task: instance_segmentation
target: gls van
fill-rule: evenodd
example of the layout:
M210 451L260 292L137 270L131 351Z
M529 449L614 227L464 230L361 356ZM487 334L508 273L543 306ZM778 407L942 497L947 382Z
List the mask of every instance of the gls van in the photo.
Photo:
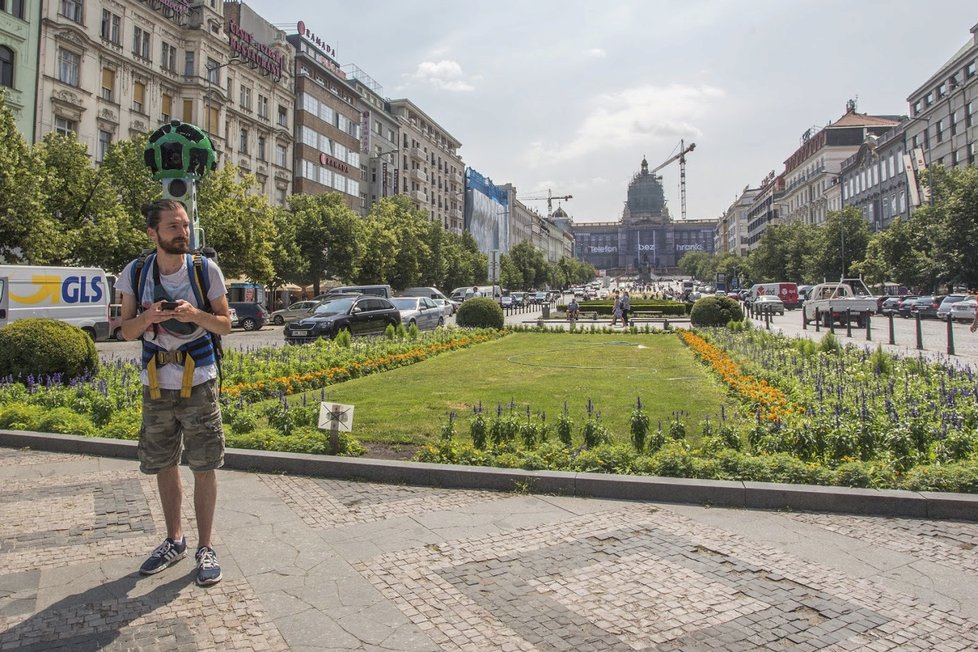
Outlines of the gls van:
M0 265L0 327L24 318L44 318L61 320L83 329L94 341L105 341L110 335L109 286L105 272L98 268L54 267L23 265Z

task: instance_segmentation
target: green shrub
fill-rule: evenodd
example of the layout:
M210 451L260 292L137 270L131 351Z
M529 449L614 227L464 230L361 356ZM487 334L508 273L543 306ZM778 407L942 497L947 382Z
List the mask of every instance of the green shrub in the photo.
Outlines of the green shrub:
M40 405L32 405L17 402L0 407L0 428L19 430L38 430L38 427L43 417L48 411Z
M504 322L504 315L501 306L491 298L485 297L475 297L464 301L457 312L456 323L462 327L502 329Z
M57 408L45 412L38 425L38 430L42 432L91 436L95 430L91 421L87 416L79 414L67 408Z
M743 321L744 313L739 303L732 298L720 296L708 296L700 299L695 302L690 313L690 318L692 326L704 326L721 327L732 321Z
M861 488L883 488L892 487L894 483L894 473L892 468L884 463L876 461L871 462L855 461L850 461L838 466L834 472L833 485Z
M0 330L0 377L13 376L16 380L25 381L31 376L38 382L47 377L60 376L62 383L84 375L94 375L98 369L99 357L93 341L82 329L62 321L36 318L29 318L16 321Z
M972 462L962 462L943 465L930 465L918 466L907 473L902 482L902 488L915 491L934 491L945 492L978 493L978 463Z
M142 421L141 410L119 410L113 415L105 426L100 429L96 434L101 437L116 439L133 440L137 440L139 435Z
M823 336L819 345L819 351L826 353L837 353L841 352L842 348L841 344L837 336L830 331Z

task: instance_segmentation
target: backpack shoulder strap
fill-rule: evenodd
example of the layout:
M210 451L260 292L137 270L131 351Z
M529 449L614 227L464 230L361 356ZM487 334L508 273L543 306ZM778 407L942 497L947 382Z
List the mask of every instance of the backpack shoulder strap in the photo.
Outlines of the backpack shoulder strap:
M211 304L208 296L209 288L209 274L208 267L209 263L205 257L199 254L195 254L191 257L188 253L188 272L190 273L191 285L199 306L207 312L211 312Z
M151 265L155 263L155 252L149 251L144 251L136 260L131 270L131 286L136 297L137 314L143 310L142 302L142 298L145 287L147 276L144 272L147 262Z

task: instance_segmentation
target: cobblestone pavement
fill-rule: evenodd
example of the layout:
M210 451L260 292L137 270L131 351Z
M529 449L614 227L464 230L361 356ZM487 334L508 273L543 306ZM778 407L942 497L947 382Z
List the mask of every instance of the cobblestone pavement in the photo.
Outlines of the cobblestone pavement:
M194 585L191 558L153 577L142 578L134 570L165 534L153 478L141 475L134 461L0 449L0 650L226 650L977 650L978 524L822 514L781 513L387 485L228 471L219 472L220 495L215 543L226 579L206 589ZM188 543L195 546L190 473L183 507Z

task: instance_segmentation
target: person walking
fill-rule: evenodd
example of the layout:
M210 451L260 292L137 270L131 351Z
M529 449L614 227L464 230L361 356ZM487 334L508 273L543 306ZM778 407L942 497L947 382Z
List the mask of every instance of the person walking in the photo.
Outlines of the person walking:
M614 297L612 313L612 320L610 325L614 327L617 323L617 321L621 316L621 308L619 291L616 289L614 292Z
M142 575L156 574L186 556L187 544L181 521L183 490L179 467L183 447L194 478L194 505L197 524L196 583L202 587L220 582L223 574L210 542L217 497L216 469L223 465L225 442L217 389L219 340L211 335L229 335L231 326L223 273L215 262L189 253L190 223L185 207L174 200L159 200L144 207L148 235L156 246L155 252L130 262L116 281L116 290L121 296L124 339L142 339L142 424L137 445L141 472L156 476L168 536L139 567Z
M628 316L630 309L630 300L628 291L624 289L620 302L620 308L623 325L626 329L629 325L628 320Z

